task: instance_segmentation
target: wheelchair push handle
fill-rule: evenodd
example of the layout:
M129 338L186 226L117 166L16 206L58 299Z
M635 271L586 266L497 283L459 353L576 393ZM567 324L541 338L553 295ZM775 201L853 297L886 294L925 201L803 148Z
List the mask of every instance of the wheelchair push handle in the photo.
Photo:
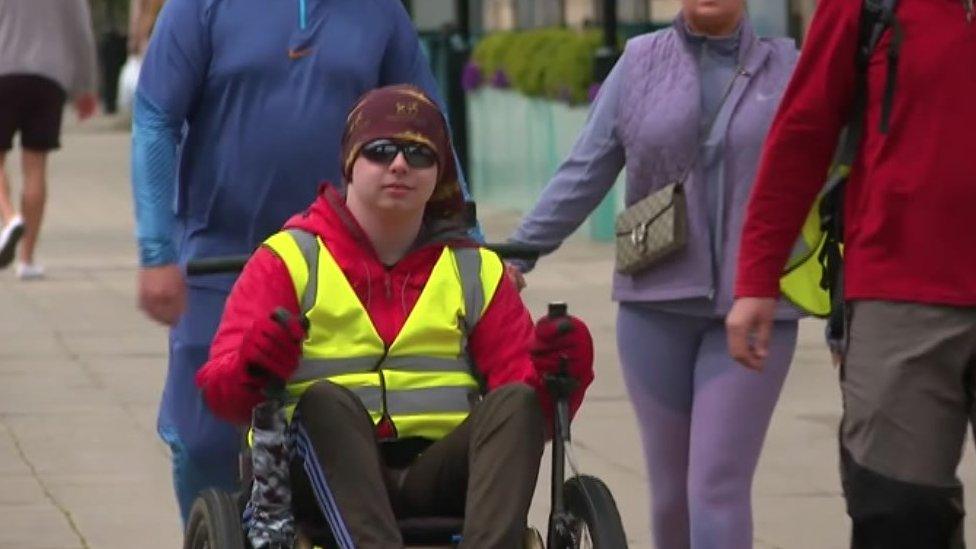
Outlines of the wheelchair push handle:
M246 255L229 255L227 256L219 256L190 260L186 266L186 272L188 276L195 276L219 274L234 273L240 272L243 268L250 256Z
M533 261L538 259L543 250L536 246L511 242L504 243L489 243L483 244L484 247L494 252L504 260L524 260Z
M228 255L226 256L217 256L190 260L186 266L186 275L191 276L197 276L236 273L241 271L250 257L249 255ZM495 252L504 260L514 259L535 260L541 255L542 250L537 247L518 243L491 243L482 245L486 248Z

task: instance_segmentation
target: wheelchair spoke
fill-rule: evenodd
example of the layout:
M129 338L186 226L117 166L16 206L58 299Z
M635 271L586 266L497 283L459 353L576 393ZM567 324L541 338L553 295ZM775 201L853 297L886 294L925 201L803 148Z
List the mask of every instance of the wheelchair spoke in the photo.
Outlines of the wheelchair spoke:
M571 534L572 549L594 549L595 547L589 527L585 520L575 517L573 523Z
M585 522L581 523L579 539L578 546L581 549L593 549L594 547L593 541L587 524Z

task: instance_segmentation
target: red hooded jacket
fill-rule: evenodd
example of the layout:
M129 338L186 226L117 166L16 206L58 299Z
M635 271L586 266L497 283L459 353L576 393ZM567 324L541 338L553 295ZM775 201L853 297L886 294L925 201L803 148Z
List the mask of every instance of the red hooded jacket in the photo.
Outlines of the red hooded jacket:
M973 129L976 124L976 22L970 22L966 2L955 0L900 0L895 14L905 33L897 66L889 133L878 132L889 66L888 49L893 33L887 32L871 56L868 71L865 135L845 190L845 289L847 299L874 299L965 306L976 305L976 164L974 160ZM820 0L798 64L768 135L742 236L736 291L737 296L778 297L779 279L801 225L823 184L840 129L849 119L853 95L860 0Z
M458 234L431 235L392 267L383 266L370 241L345 206L343 198L329 186L325 186L309 209L289 220L284 227L301 229L320 236L334 257L367 311L380 336L387 345L393 342L418 299L442 250L447 243L475 245ZM207 403L218 416L237 423L249 422L251 409L264 398L247 385L248 380L238 355L244 335L256 318L265 318L278 306L298 315L299 306L291 278L283 261L269 249L262 247L250 259L231 292L207 362L198 373L196 379ZM495 294L468 340L468 351L487 384L488 391L510 383L523 382L537 389L541 402L550 402L529 353L534 340L533 322L513 283L503 274ZM585 383L571 401L574 412L581 401Z

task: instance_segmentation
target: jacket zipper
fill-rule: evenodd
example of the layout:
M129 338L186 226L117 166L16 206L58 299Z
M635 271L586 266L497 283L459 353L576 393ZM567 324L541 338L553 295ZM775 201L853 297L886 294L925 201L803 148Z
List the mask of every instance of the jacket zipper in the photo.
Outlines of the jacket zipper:
M721 269L719 254L724 250L724 242L715 242L716 237L724 236L724 227L720 226L714 229L709 231L710 256L711 285L708 291L707 296L710 301L714 300L717 294L717 288L720 277ZM728 86L725 96L719 106L719 112L715 113L716 118L721 111L733 88L736 81L741 77L747 77L752 76L742 63L738 63L735 69L735 73ZM725 199L724 192L717 197L716 205L717 211L724 208ZM724 225L724 216L720 215L716 212L716 222L722 221L722 225ZM724 158L719 161L724 163ZM724 184L721 188L724 190Z

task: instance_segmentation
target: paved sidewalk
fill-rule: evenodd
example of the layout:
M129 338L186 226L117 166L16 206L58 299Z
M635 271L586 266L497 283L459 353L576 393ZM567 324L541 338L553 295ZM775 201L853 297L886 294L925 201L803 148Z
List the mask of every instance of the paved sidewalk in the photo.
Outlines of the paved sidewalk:
M135 257L128 173L128 134L117 131L113 120L99 119L81 128L69 122L63 150L52 158L50 200L39 256L50 272L47 280L31 283L17 282L10 270L0 272L0 549L173 548L181 545L180 527L172 494L167 450L155 435L155 412L165 372L166 332L139 315L134 302ZM840 497L835 443L839 398L834 375L820 341L820 325L812 320L802 324L800 347L770 431L755 485L756 548L841 549L847 545L847 522ZM646 484L636 427L618 368L614 348L614 309L608 298L612 247L578 238L532 273L524 296L536 315L542 315L548 300L567 300L571 311L588 319L597 342L598 378L575 425L576 456L583 469L608 481L622 512L632 548L650 548ZM489 237L502 240L517 218L517 213L481 209ZM532 513L533 524L545 524L549 467L544 467ZM969 484L976 478L970 447L961 473ZM19 188L18 154L6 161Z

